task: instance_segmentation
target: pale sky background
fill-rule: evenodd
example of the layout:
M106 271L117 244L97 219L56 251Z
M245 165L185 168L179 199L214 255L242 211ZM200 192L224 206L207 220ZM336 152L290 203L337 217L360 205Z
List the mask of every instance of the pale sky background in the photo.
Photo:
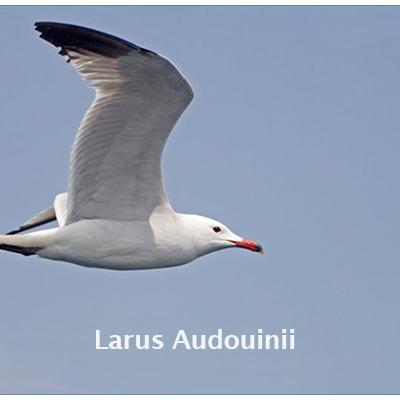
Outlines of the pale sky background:
M1 7L0 18L1 73L0 110L1 231L10 230L51 203L55 194L66 189L69 151L78 123L94 95L50 45L40 40L32 25L39 19L81 24L114 34L169 57L191 82L196 97L175 129L164 154L164 173L169 195L176 210L206 215L223 221L236 232L264 244L265 257L245 251L225 251L209 255L181 268L134 272L118 272L91 269L12 254L0 253L0 393L400 393L399 368L399 295L400 43L400 7ZM259 328L272 332L284 328L296 328L297 347L295 351L136 351L105 352L95 351L95 328L107 333L163 334L169 339L181 328L193 333L214 333L217 327L234 334L251 333Z

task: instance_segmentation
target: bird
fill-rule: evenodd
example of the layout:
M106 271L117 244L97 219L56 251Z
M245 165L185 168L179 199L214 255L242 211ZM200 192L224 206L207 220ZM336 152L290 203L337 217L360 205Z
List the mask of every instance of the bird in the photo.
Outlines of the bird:
M69 164L68 192L57 194L52 205L16 229L0 236L0 250L75 264L86 267L120 270L142 270L183 265L214 251L231 248L242 248L263 254L262 245L237 235L221 222L203 216L179 213L172 208L162 180L161 159L164 146L173 127L193 98L192 88L185 78L170 61L154 52L112 35L81 26L57 22L36 22L35 27L42 39L59 49L59 54L63 56L95 91L95 96L80 125L73 144ZM56 220L58 227L28 232L27 231Z

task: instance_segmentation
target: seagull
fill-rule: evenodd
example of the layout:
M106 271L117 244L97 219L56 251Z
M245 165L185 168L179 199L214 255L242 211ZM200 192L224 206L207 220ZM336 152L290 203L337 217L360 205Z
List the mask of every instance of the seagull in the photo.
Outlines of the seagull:
M83 266L115 270L129 270L171 267L185 264L214 251L230 248L243 248L262 254L263 250L259 244L236 235L222 223L206 217L175 212L168 199L162 179L161 168L161 157L166 140L180 116L192 100L193 92L188 82L171 62L152 51L106 33L74 25L54 22L36 22L35 28L43 39L60 49L60 53L95 90L95 99L86 113L77 132L70 157L68 192L56 195L52 206L30 219L17 229L0 236L0 250L71 263ZM57 220L58 227L31 232L25 231Z

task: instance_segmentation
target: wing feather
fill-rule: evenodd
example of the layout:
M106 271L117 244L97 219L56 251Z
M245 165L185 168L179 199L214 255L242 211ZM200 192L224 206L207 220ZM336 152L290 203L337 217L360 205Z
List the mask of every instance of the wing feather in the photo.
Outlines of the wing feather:
M84 116L74 142L70 160L70 166L67 215L67 225L82 219L95 218L122 220L146 220L157 206L170 207L162 181L160 165L164 145L172 128L193 97L191 87L176 68L167 60L150 51L113 36L85 28L64 24L43 22L36 24L36 29L41 32L41 37L61 49L60 53L66 56L79 73L94 87L96 93L94 102Z

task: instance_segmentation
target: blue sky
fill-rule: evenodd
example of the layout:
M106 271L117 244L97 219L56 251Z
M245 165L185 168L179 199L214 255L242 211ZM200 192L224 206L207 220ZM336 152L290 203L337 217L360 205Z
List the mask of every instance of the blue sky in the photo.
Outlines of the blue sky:
M171 201L177 211L202 214L223 221L236 232L264 244L265 257L245 251L225 251L209 255L182 268L148 271L118 272L87 269L73 265L2 253L0 289L0 393L398 393L399 273L399 170L400 36L399 7L2 7L0 18L1 71L0 168L2 175L0 231L10 230L51 203L55 194L66 190L69 152L79 121L94 95L51 46L40 40L32 25L38 19L80 24L115 34L170 58L191 82L196 97L183 116L166 146L163 162L164 176ZM95 350L95 329L108 333L160 333L171 339L179 328L194 333L214 333L217 327L231 333L251 333L260 328L270 332L285 328L296 328L297 346L295 352L204 351L100 352Z

